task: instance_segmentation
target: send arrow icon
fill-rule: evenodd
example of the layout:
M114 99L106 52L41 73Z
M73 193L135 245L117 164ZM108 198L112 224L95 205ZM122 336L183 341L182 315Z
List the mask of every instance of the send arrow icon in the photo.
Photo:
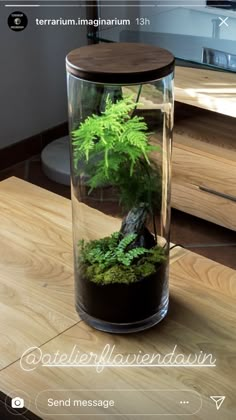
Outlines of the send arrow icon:
M224 401L226 397L224 396L210 396L210 398L214 401L216 405L216 409L219 410Z

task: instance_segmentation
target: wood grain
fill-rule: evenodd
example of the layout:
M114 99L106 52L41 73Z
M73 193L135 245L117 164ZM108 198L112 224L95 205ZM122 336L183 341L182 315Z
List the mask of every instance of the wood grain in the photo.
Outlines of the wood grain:
M236 230L236 203L229 200L201 190L196 185L192 185L186 182L184 183L178 183L173 180L172 187L172 194L171 199L173 207L180 210L194 215L233 230Z
M86 46L81 47L72 51L67 55L66 60L67 71L75 76L85 80L107 84L109 83L120 84L125 83L130 84L147 82L161 78L173 72L174 68L174 57L169 51L152 45L148 45L140 43L126 43L103 43Z
M191 68L191 69L187 67L175 66L174 93L175 101L183 104L190 105L193 110L196 107L202 110L212 111L219 115L214 122L217 124L218 119L223 120L223 116L236 117L236 83L235 76L233 73ZM154 108L158 98L158 94L156 90L149 85L142 85L142 102L145 103L145 108L150 109ZM135 93L136 87L134 86L129 86L123 89ZM162 104L161 96L159 94L159 104ZM208 127L206 123L205 128L207 132L209 127ZM209 113L204 116L209 119ZM228 124L232 127L234 123L232 122ZM211 125L211 129L215 127Z
M175 74L175 99L178 103L174 129L173 154L172 165L172 207L176 208L233 230L235 230L236 218L236 168L235 127L236 105L235 93L236 89L235 77L230 73L188 68L177 66ZM139 108L147 110L163 109L162 97L159 91L152 85L142 85L142 90ZM227 195L228 199L200 191L199 186L218 193ZM137 86L127 86L122 89L127 94L137 94ZM181 112L181 103L192 106L182 106L184 112ZM203 198L204 207L198 205Z
M186 67L176 66L175 71L175 100L183 103L230 116L236 117L236 83L235 76L233 73L191 68Z
M76 323L77 319L72 300L72 260L64 257L71 249L70 201L12 177L0 184L1 220L1 251L0 255L1 269L0 282L1 292L1 357L4 361L5 368L0 371L0 386L2 391L12 397L16 388L25 399L25 406L37 414L44 410L43 402L39 399L36 407L35 399L39 393L47 389L53 389L58 399L77 398L79 394L86 398L106 398L106 392L102 389L162 389L169 391L160 403L163 409L173 407L175 403L169 395L170 389L194 390L200 393L203 401L202 409L192 417L196 420L209 420L217 415L214 403L210 400L209 395L226 395L226 400L220 410L220 419L234 420L236 407L235 398L235 320L236 272L230 269L198 255L178 247L172 250L173 257L170 269L170 309L167 318L160 324L146 332L129 335L112 335L93 330L83 322ZM100 353L106 344L116 345L115 353L160 353L164 355L173 350L176 344L180 353L185 355L202 352L212 353L216 361L216 368L105 368L103 372L97 373L93 367L80 368L44 367L41 362L35 370L27 372L22 369L18 360L26 349L31 346L39 346L42 352L53 354L57 351L70 354L76 344L79 351ZM138 396L129 396L123 403L135 409L137 398L145 404L153 404L153 399L140 391ZM103 215L105 222L100 229L114 229L116 219ZM71 409L67 407L66 411L60 408L61 419L67 419ZM58 410L53 415L41 414L44 420L57 419ZM101 213L94 210L90 217L101 217ZM101 235L97 226L94 235ZM105 416L109 420L114 420L114 416ZM90 420L94 420L94 416L85 416ZM131 418L121 415L122 420ZM91 220L89 216L87 220L89 226ZM92 229L87 230L92 236ZM88 214L87 205L84 211ZM176 420L180 416L172 416ZM37 351L30 353L37 355ZM82 393L77 389L84 389Z
M234 196L236 201L236 164L232 162L225 162L219 157L209 153L208 154L199 150L178 143L176 137L175 145L173 152L173 156L172 173L174 182L178 183L182 181L199 187L200 186L205 187L230 196Z
M234 230L236 225L236 159L235 136L235 119L207 112L197 112L193 108L192 112L184 106L183 113L178 108L175 128L172 167L172 206L228 228ZM214 191L216 195L206 192L200 191L200 187ZM225 197L216 196L223 193Z
M236 155L235 140L235 118L230 117L225 115L199 108L175 102L175 113L174 136L174 141L177 134L177 138L181 137L181 141L183 144L192 146L192 143L197 145L196 149L204 150L209 153L231 161L231 162L235 162Z
M216 414L215 406L210 399L210 395L226 395L226 400L220 411L221 419L234 420L235 400L235 363L234 354L236 345L234 331L235 313L234 309L236 292L236 275L234 271L192 253L189 253L172 265L170 278L171 290L171 305L169 315L164 322L148 331L130 336L115 336L96 331L87 326L83 322L73 327L40 349L45 353L54 354L57 350L70 354L75 344L82 353L94 352L100 354L106 344L116 345L116 353L126 354L139 352L168 354L176 344L180 353L186 355L201 351L213 354L216 359L217 368L170 368L143 369L137 368L106 368L103 372L98 374L94 368L45 368L40 363L36 370L30 373L22 371L18 361L1 373L0 380L4 392L8 392L24 382L24 391L30 395L31 401L31 409L38 414L34 400L39 392L46 389L59 390L53 394L55 398L76 398L80 395L91 398L106 398L106 392L102 389L162 389L166 390L175 389L195 390L201 394L203 402L202 410L192 417L196 420L204 420L213 418ZM61 408L53 413L61 414L60 418L66 419L68 414L73 412L71 408ZM162 407L168 407L176 402L170 400L169 392L162 402ZM43 416L44 420L57 418L57 414ZM38 399L38 408L44 412L43 401ZM78 392L78 389L88 390L96 388L96 391ZM131 395L129 404L137 405ZM145 399L141 392L139 396L145 403ZM122 419L130 418L122 415ZM176 420L180 416L172 416ZM114 419L113 415L108 417L110 419ZM91 420L95 418L87 416ZM58 391L64 389L63 393Z
M1 214L0 225L0 278L1 300L0 310L2 321L0 331L2 337L0 347L1 357L1 368L17 360L24 350L31 345L42 344L62 331L77 322L79 318L74 309L74 292L71 225L71 202L48 191L13 177L0 183L0 210ZM84 239L95 239L109 235L116 230L120 229L120 220L102 213L82 203L73 206L77 216L78 230ZM186 251L180 248L172 250L171 261L175 261L185 255Z
M74 309L74 293L72 259L71 215L70 202L47 191L15 178L1 182L0 195L0 278L1 300L0 312L2 321L0 328L1 339L0 343L1 361L1 368L17 360L24 349L33 344L42 344L70 326L75 324L79 319Z
M174 132L172 162L172 194L171 205L175 208L210 221L233 230L235 230L236 222L236 162L235 135L235 120L231 118L214 115L214 120L212 113L191 111L185 107L182 112L178 105ZM160 143L160 133L152 135L152 141ZM160 155L156 154L154 157L161 165ZM203 192L200 188L211 190L215 193ZM226 195L222 198L220 194Z

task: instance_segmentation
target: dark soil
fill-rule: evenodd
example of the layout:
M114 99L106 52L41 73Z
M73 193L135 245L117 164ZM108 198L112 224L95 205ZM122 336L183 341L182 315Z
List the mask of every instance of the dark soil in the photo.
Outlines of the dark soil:
M167 263L161 263L156 273L137 282L128 284L124 284L118 283L102 285L94 283L81 275L81 273L77 275L76 284L76 299L79 307L91 316L107 322L118 323L129 323L139 321L154 315L158 310L162 298L163 290L165 286Z

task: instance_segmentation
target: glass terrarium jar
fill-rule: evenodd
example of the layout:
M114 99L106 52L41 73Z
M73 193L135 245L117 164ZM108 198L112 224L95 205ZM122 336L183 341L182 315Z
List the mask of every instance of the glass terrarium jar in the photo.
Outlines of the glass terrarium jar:
M67 72L69 120L71 147L71 177L74 251L76 308L82 319L95 328L106 331L119 333L136 331L148 328L162 320L168 311L168 278L169 258L171 151L173 120L173 81L174 57L167 51L154 46L130 43L86 45L69 53L66 60Z

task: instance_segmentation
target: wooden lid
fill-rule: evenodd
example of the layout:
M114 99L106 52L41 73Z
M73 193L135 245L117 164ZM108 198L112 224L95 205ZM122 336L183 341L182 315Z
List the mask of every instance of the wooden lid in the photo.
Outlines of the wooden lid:
M81 79L99 83L129 84L138 83L143 83L159 79L171 73L174 69L174 56L168 51L155 46L148 45L137 43L101 43L82 47L74 50L69 53L66 58L66 67L68 72Z

